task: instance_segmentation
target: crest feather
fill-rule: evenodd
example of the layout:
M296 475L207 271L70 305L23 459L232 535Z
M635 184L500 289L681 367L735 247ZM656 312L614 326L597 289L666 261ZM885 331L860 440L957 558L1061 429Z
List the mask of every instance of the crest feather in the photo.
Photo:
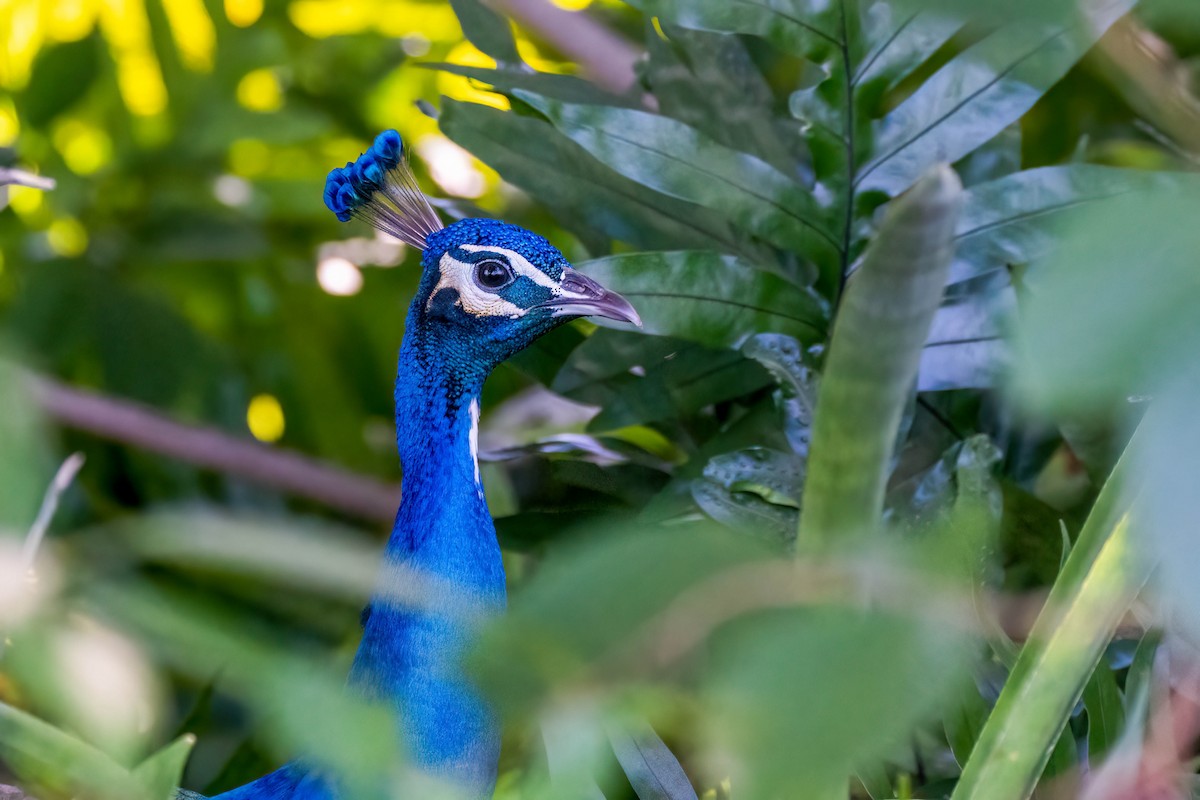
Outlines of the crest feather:
M342 168L336 168L328 174L324 194L325 205L342 221L358 218L418 249L426 249L426 237L444 227L425 196L419 189L408 162L408 152L396 130L386 130L378 136L369 150Z

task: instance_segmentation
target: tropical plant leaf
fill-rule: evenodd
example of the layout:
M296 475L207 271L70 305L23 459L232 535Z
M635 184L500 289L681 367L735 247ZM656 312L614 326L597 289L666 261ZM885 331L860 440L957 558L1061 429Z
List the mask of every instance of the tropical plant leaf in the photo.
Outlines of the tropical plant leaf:
M43 721L4 703L0 703L0 752L7 763L30 779L68 793L86 793L90 797L108 798L112 800L167 800L145 794L137 781L121 766L98 749Z
M900 420L917 374L921 350L939 302L952 255L952 241L962 192L957 177L947 166L936 169L889 209L887 218L848 286L833 332L818 401L800 525L801 546L825 543L845 535L866 533L879 523L886 481Z
M807 457L818 390L816 373L804 363L804 351L799 341L786 335L765 333L756 335L746 342L742 349L743 354L763 364L774 377L780 388L779 400L784 419L784 430L793 451L803 457Z
M873 156L857 170L854 184L859 190L876 189L894 194L907 188L919 175L940 161L955 161L987 142L1022 116L1076 62L1107 29L1133 5L1133 0L1103 0L1083 6L1065 21L1019 19L1005 25L951 60L881 122Z
M788 334L802 341L814 342L824 333L825 324L824 309L815 294L730 256L704 251L644 253L614 256L585 262L578 267L605 286L627 297L637 307L647 333L680 337L713 347L736 346L754 333L770 331Z
M697 794L678 760L649 724L641 719L610 723L606 726L608 737L616 757L640 800L696 800Z
M445 134L486 161L510 182L531 194L563 218L564 223L587 230L598 230L619 241L655 248L705 247L738 253L740 245L724 220L700 207L661 195L607 169L576 144L556 133L553 127L540 120L506 113L482 105L446 100L438 122Z
M663 18L683 27L717 32L751 34L762 37L783 49L801 55L807 55L815 43L836 44L840 39L838 19L828 3L818 0L793 0L783 3L770 0L660 0L629 0L630 4L649 15Z
M196 740L193 734L185 734L152 755L136 767L133 771L134 778L146 788L147 796L156 800L175 800L176 790L180 786L186 764Z
M520 65L524 63L518 52L510 24L507 18L493 10L480 0L450 0L451 5L462 27L464 35L481 51L491 56L498 62L509 65Z
M805 188L757 157L722 146L696 129L679 122L644 111L568 104L525 91L516 94L546 115L556 127L612 169L662 193L717 211L736 225L772 243L808 257L821 270L835 269L841 247L827 214Z
M703 511L715 520L736 530L748 532L772 541L788 543L794 539L805 471L804 461L796 455L760 448L753 448L713 457L704 467L703 477L692 482L692 496Z
M1103 489L1013 669L963 771L952 798L1009 800L1029 797L1069 717L1118 622L1149 576L1150 565L1133 555L1129 513L1120 508L1128 460L1128 450Z

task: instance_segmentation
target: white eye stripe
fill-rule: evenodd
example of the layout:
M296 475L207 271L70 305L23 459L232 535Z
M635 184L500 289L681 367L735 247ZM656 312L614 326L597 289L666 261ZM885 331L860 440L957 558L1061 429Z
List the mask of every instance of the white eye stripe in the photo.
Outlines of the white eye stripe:
M427 302L427 309L435 296L444 288L451 288L457 291L459 305L466 311L475 316L493 316L515 318L523 316L527 311L493 293L480 288L474 279L475 264L457 260L447 253L443 255L439 263L439 279Z
M474 253L481 252L491 252L505 257L516 273L529 279L535 283L556 293L560 291L559 283L536 267L520 254L510 249L470 244L458 245L463 250Z

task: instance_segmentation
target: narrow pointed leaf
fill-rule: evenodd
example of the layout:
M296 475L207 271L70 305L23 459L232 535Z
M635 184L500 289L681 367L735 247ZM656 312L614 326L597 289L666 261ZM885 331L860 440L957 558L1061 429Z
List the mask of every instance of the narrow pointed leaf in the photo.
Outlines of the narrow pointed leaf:
M1000 133L1019 118L1082 57L1095 41L1133 5L1133 0L1100 0L1081 5L1079 13L1062 20L1018 20L1002 27L949 62L881 122L874 157L859 170L854 184L860 189L875 189L895 194L910 186L923 172L939 161L956 161Z
M1117 624L1149 576L1150 564L1134 554L1129 513L1122 507L1122 495L1129 487L1123 486L1128 456L1124 457L1106 483L1031 632L968 761L952 796L953 800L1023 800L1030 796L1068 719Z
M862 533L876 526L882 510L885 484L898 427L917 374L921 351L941 297L953 250L953 236L961 200L961 186L952 170L944 165L932 171L889 209L881 230L848 285L834 327L818 400L800 524L801 545L813 545L853 533Z
M616 757L640 800L697 800L697 795L679 761L655 732L651 726L642 720L610 723L606 726L609 739Z
M181 783L184 770L192 749L196 741L196 736L186 733L148 758L134 769L133 775L147 791L147 795L154 800L173 800L177 788Z
M137 783L126 770L98 749L43 721L4 703L0 703L0 755L15 769L61 790L109 800L161 800L144 795Z

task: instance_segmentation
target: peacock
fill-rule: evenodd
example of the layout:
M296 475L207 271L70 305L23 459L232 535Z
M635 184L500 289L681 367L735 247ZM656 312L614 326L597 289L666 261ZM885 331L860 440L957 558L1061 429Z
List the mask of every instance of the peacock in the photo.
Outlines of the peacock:
M505 576L495 530L480 481L477 446L481 388L492 369L542 335L575 317L597 315L641 326L638 314L628 301L572 268L562 253L542 237L523 228L492 219L467 218L445 227L416 183L400 135L392 129L380 134L366 153L328 175L323 199L339 220L359 219L423 252L421 279L409 310L400 351L394 395L397 445L403 470L403 497L384 553L385 566L397 566L430 577L428 598L419 609L387 602L377 592L364 614L364 632L350 675L350 686L367 697L394 707L409 761L425 772L455 784L467 798L491 797L495 784L500 743L497 719L458 667L460 654L469 646L476 622L454 609L472 608L499 615L506 607ZM258 780L220 795L219 800L343 800L337 779L296 761Z

